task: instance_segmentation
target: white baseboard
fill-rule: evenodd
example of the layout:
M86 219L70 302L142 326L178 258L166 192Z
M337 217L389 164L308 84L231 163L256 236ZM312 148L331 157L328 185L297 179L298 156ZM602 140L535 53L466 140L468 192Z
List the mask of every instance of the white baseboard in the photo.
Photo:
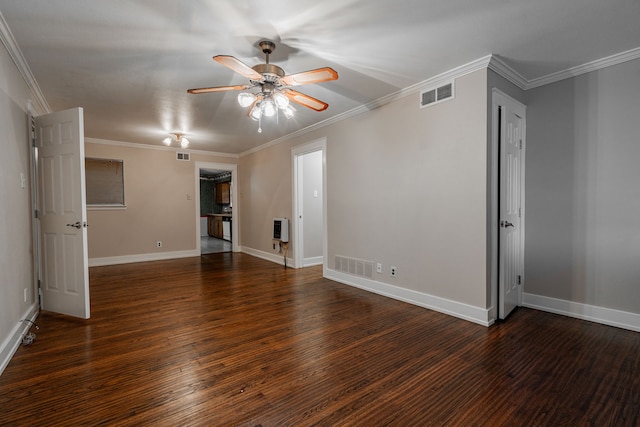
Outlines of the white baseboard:
M12 331L9 335L3 342L0 347L0 375L1 375L22 342L24 336L32 325L30 322L19 321L14 327ZM34 304L30 306L21 318L34 322L39 312L38 305L34 303Z
M526 307L563 315L630 330L640 332L640 314L628 312L564 300L532 294L523 293L523 306Z
M282 265L284 265L284 257L281 255L267 252L247 247L239 248L241 252L269 261ZM287 267L293 267L293 259L288 257L287 258Z
M141 254L98 258L89 258L89 267L123 264L141 262L164 260L171 259L189 257L196 257L201 255L197 250L190 250L186 251L162 252L155 253Z
M490 309L473 306L455 301L400 287L376 281L369 279L350 275L327 268L324 274L326 278L378 294L442 313L485 326L489 326L494 322L490 317Z

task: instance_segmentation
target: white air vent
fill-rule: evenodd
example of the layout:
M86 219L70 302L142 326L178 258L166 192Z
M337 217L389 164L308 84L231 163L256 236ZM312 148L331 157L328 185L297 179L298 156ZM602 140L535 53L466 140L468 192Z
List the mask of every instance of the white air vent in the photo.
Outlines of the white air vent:
M357 276L365 277L369 278L373 278L374 264L372 261L368 261L362 260L346 257L336 255L334 262L334 269L341 272Z
M190 153L184 152L176 152L176 159L178 160L185 161L189 161L190 159Z
M421 108L435 104L446 100L453 99L454 95L454 85L451 81L450 83L426 90L420 92L420 106Z

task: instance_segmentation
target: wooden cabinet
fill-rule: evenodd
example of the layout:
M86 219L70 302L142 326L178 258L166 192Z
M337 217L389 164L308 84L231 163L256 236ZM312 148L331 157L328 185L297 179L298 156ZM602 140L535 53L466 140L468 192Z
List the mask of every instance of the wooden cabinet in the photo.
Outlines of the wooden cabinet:
M230 182L226 182L224 183L217 183L215 187L215 202L218 204L230 204Z
M222 239L223 237L223 233L222 216L216 216L210 215L209 217L208 215L207 231L210 236Z

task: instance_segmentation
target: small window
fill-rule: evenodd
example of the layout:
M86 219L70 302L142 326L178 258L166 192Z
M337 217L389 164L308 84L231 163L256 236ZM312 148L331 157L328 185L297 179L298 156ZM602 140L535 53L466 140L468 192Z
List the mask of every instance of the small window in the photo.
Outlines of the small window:
M110 159L85 158L86 203L90 206L101 207L124 207L124 184L123 161Z

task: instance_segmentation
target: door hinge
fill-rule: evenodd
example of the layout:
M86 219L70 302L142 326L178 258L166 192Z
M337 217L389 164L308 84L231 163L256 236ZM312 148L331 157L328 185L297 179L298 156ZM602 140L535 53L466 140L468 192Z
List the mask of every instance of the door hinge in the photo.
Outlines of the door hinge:
M523 141L524 140L520 139L519 144L521 151L523 147Z
M522 284L522 277L523 276L519 275L517 277L517 284L520 285Z
M520 219L521 215L521 208L519 208L518 211L518 216Z
M39 210L37 209L35 210L34 211L34 217L35 219L39 219Z

